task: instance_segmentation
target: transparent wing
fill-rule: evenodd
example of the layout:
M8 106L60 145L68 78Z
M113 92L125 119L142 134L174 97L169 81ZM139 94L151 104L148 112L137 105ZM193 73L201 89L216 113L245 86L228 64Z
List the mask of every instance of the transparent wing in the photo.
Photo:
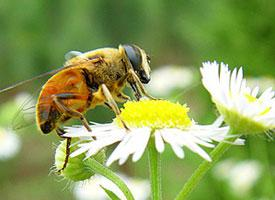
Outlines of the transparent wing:
M50 71L36 76L32 78L22 81L7 87L2 89L0 89L0 94L12 90L16 88L30 83L35 81L36 80L47 77L48 76L49 76L53 75L62 70L66 68L70 67L72 66L67 66L69 67L62 67L55 70Z
M2 116L0 118L0 125L8 126L10 128L16 131L20 130L27 127L33 126L36 124L35 119L35 111L36 103L41 87L47 80L51 76L55 74L64 69L66 69L74 66L75 65L70 65L65 67L60 67L54 70L47 72L26 80L17 83L2 89L0 89L0 97L1 101L0 108L0 112Z
M28 91L35 85L33 92L29 93L32 95L26 96L25 94L25 99L19 98L20 102L12 106L13 111L16 107L18 109L14 113L12 121L9 117L3 121L7 122L9 119L9 126L14 130L19 130L36 124L35 120L36 116L36 103L42 86L50 76L55 74L65 69L74 67L81 68L87 64L92 65L84 59L84 61L56 69L49 72L44 73L27 80L17 83L6 88L0 90L0 96L1 102L0 107L0 111L2 110L2 106L6 100L10 101L10 96L17 96L16 93L18 91L22 91L21 85L25 87ZM10 110L11 106L9 104L10 108L6 110L10 117L11 113ZM5 94L12 91L11 95ZM1 115L0 118L0 126L1 124ZM20 90L16 89L20 87ZM41 81L43 79L43 84ZM39 84L38 80L40 81ZM7 125L7 123L4 124Z
M17 105L18 105L17 110L14 115L11 121L11 127L14 131L18 131L31 126L35 126L36 122L35 123L36 111L36 103L40 89L37 89L36 91L31 94L27 93L21 93L17 95L15 100Z

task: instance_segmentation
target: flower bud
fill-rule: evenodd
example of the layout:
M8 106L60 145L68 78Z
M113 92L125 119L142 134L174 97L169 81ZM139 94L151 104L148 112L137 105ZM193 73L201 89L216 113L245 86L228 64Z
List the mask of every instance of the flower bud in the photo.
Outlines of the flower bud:
M91 158L89 158L85 159L85 154L81 154L75 157L69 157L69 159L65 169L60 171L60 175L61 175L70 180L75 181L79 181L89 179L92 175L93 177L94 173L91 169ZM63 140L58 146L56 150L55 157L55 165L57 170L61 170L63 166L65 161L66 153L66 148L67 140ZM94 156L93 157L94 159L102 164L105 162L105 151L103 150L99 152ZM76 146L70 147L70 152L76 150L77 146L78 145L74 145ZM76 139L73 139L72 142L76 142Z

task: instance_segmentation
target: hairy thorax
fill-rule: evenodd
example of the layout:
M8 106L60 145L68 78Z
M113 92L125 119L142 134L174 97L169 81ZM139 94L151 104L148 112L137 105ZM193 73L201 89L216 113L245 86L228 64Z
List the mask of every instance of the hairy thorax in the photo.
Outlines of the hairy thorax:
M118 95L125 85L124 81L127 71L123 57L118 49L112 48L102 48L104 49L99 49L84 53L80 56L73 58L65 63L65 67L74 65L78 68L84 69L88 75L90 82L92 86L91 91L92 89L92 101L91 106L93 107L96 105L103 104L106 99L104 97L100 88L102 84L105 84L114 98ZM123 84L118 84L119 82L123 82Z
M105 84L109 90L112 96L116 99L116 96L120 94L121 90L124 88L126 79L125 78L127 73L125 64L122 59L122 58L117 50L110 49L110 51L104 51L104 53L100 51L96 51L86 56L91 56L94 58L99 58L96 64L94 64L91 66L86 66L87 71L89 72L89 76L91 81L95 86L96 90L93 91L93 95L92 107L96 105L103 104L106 99L105 99L101 89L101 84Z

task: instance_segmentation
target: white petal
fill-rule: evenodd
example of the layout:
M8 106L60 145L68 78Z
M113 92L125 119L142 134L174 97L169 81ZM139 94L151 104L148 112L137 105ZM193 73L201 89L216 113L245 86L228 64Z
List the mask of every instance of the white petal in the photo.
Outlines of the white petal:
M160 130L156 130L154 136L155 134L155 142L156 148L159 153L162 153L163 152L165 147L164 142L161 135L161 131Z
M118 165L123 165L127 160L130 154L125 154L124 157L121 157L118 162L120 164Z
M253 97L257 97L259 91L259 87L255 87L252 92L251 94Z
M121 155L125 155L123 156L126 157L129 155L129 152L127 148L127 143L131 138L132 134L128 133L130 134L127 134L115 149L110 156L106 163L107 166L109 166L115 161L121 158L122 157L124 157Z
M187 142L186 142L185 146L187 147L192 151L200 155L201 157L210 162L211 160L210 156L200 147L194 143L193 143L189 141Z
M237 75L236 84L236 90L239 94L240 91L243 78L243 71L241 67L238 71Z
M132 129L123 139L113 152L109 158L107 162L107 166L111 165L114 161L119 160L119 164L123 164L128 158L132 153L133 155L133 160L135 161L139 160L143 153L147 145L150 135L150 129L148 128L141 128L139 129Z
M150 130L148 130L145 132L144 133L142 137L142 139L139 144L140 144L138 148L134 154L133 155L133 159L131 159L135 162L140 159L143 154L145 150L147 145L150 138Z
M234 69L231 75L230 86L231 90L230 90L232 94L236 94L237 90L236 80L237 72L237 68L234 68Z
M177 156L178 157L182 159L184 158L184 153L182 149L179 145L172 143L170 143L171 146L174 152Z
M82 146L81 147L70 154L70 157L75 157L87 151L91 148L91 144L89 143L85 143L87 144L82 144Z
M179 145L176 136L175 138L175 134L172 134L173 129L169 130L167 129L166 128L164 133L163 131L163 138L166 142L170 144L174 152L179 158L183 158L184 156L183 150L182 150L180 145Z
M223 116L219 116L214 122L212 125L214 127L220 127L223 122L224 119Z

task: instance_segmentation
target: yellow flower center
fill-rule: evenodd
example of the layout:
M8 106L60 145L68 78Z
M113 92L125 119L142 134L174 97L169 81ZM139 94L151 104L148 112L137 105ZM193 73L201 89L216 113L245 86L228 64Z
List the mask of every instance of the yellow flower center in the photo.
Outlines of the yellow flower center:
M121 119L125 122L127 126L132 127L149 127L153 129L172 128L178 128L182 129L187 127L191 125L192 123L191 119L188 117L188 113L189 109L186 105L182 105L178 103L174 103L164 100L144 100L139 102L131 101L125 103L120 115ZM115 121L120 127L121 125L120 120L116 117Z

